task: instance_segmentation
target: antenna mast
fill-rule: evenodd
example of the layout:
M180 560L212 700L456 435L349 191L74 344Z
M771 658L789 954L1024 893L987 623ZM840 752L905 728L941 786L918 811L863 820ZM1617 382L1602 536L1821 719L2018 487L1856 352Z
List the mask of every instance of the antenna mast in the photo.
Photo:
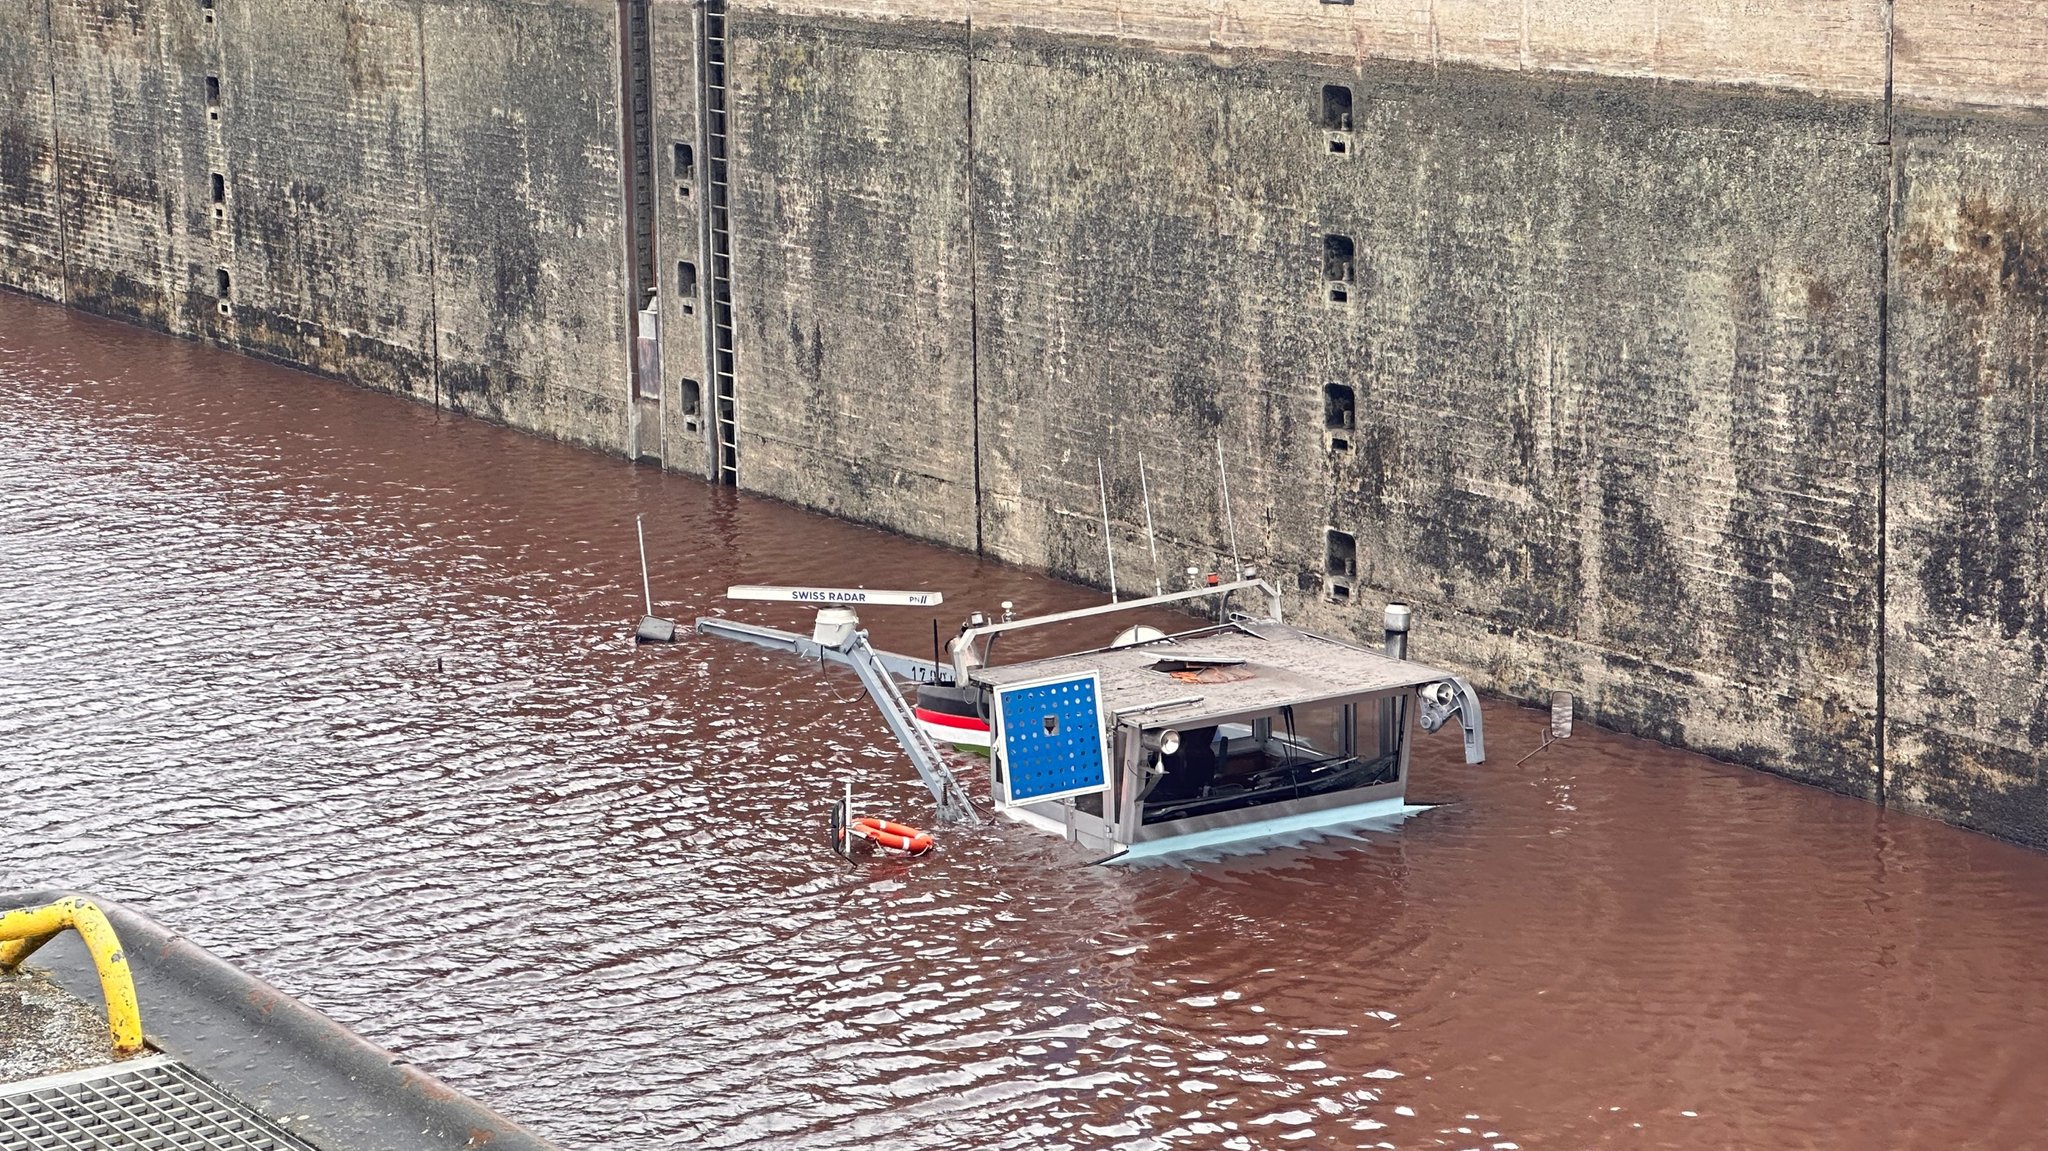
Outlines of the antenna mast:
M1162 574L1157 553L1152 514L1149 499L1149 488L1143 454L1139 452L1138 459L1141 482L1141 486L1149 548L1155 576L1155 595L1164 595Z
M643 594L645 605L645 616L653 618L653 607L651 595L651 583L649 577L641 515L636 514L636 535L638 542L641 571L643 578Z
M1233 568L1233 579L1240 582L1243 578L1243 567L1239 558L1238 547L1230 498L1222 445L1219 439L1216 445L1221 491L1227 523Z
M1109 572L1109 582L1113 603L1120 602L1117 587L1113 548L1106 502L1106 480L1102 461L1098 456L1098 486L1104 538Z

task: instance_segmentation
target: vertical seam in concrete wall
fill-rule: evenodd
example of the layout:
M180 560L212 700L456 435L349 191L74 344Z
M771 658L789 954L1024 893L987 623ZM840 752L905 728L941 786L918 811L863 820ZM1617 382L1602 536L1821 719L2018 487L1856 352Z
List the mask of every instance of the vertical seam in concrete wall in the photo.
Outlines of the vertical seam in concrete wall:
M420 127L422 191L426 228L426 264L430 326L429 341L434 406L438 412L442 406L441 358L439 348L441 336L438 314L438 294L437 253L438 239L437 216L431 185L431 141L429 120L427 46L424 28L424 0L416 0L415 9L418 56L421 121Z
M668 378L661 346L662 318L660 281L665 257L660 245L660 213L656 192L663 149L656 144L658 70L656 66L655 33L659 7L647 2L640 37L634 46L646 69L645 89L636 98L632 131L636 150L634 161L645 160L647 205L645 215L649 267L653 278L643 294L633 297L636 324L643 298L655 322L652 364L656 462L664 471L668 465L667 437L670 424L667 414ZM641 397L648 385L643 381L632 386L635 418L641 418ZM636 426L633 435L634 458L639 458L640 431ZM637 345L629 369L629 377L640 365ZM639 138L644 127L644 147Z
M239 217L230 205L238 205L241 197L235 196L223 208L218 228L210 230L208 251L217 268L229 268L233 280L242 282L243 270L237 258L240 251ZM232 189L235 173L230 162L234 156L229 144L229 130L236 121L236 102L223 95L218 120L209 120L205 147L209 170L217 157L225 189ZM225 86L236 75L228 66L231 44L237 42L227 35L228 11L217 3L211 27L211 46L214 65ZM245 351L238 309L234 306L232 288L216 305L225 301L230 309L216 329L219 334L218 342L238 351ZM239 7L244 23L240 44L254 44L253 7ZM253 69L249 76L253 88Z
M1882 162L1884 187L1880 233L1877 352L1877 409L1879 432L1876 507L1876 639L1874 657L1875 709L1876 801L1881 806L1888 802L1888 684L1887 680L1889 564L1888 541L1888 475L1891 432L1889 417L1889 350L1892 252L1898 192L1898 161L1893 129L1894 2L1887 0L1883 8L1884 66Z
M59 97L56 75L57 42L55 38L52 8L55 0L44 0L46 62L51 103L51 132L53 191L58 243L60 302L69 305L69 262L68 237L65 220L65 190Z
M966 113L965 136L966 155L965 178L969 233L970 412L973 468L973 496L976 555L984 553L982 454L981 441L981 405L979 379L978 203L975 190L978 167L975 131L975 65L971 2L965 20L966 51L965 72Z
M639 459L639 418L640 369L638 347L641 297L650 287L642 282L643 263L640 253L642 219L639 208L636 172L638 145L635 118L633 0L618 0L616 7L617 35L620 188L623 212L622 227L626 313L624 317L627 397L625 403L624 453L630 462ZM652 236L646 237L651 252Z

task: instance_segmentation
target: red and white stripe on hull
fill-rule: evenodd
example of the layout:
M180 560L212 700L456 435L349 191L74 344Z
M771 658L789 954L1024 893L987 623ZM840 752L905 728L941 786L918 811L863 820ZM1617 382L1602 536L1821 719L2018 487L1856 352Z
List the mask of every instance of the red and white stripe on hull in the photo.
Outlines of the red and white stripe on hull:
M977 717L954 714L921 707L914 707L914 716L920 727L937 742L983 748L991 746L990 725Z

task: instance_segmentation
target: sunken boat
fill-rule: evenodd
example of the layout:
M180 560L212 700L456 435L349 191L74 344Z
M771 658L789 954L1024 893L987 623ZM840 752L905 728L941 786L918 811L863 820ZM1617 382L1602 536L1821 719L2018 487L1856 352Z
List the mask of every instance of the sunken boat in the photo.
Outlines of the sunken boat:
M857 617L861 606L936 606L941 593L814 588L731 588L728 597L805 603L820 608L810 636L714 617L697 620L697 631L852 667L936 799L942 821L973 822L981 818L953 769L970 761L947 748L986 746L989 801L997 815L1065 840L1096 861L1131 859L1284 834L1398 820L1414 810L1406 801L1412 733L1454 728L1462 735L1467 763L1485 758L1483 718L1477 696L1464 678L1405 658L1411 613L1404 604L1387 605L1385 645L1378 649L1285 624L1278 590L1261 578L1041 616L990 621L977 612L946 646L945 658L920 660L873 649ZM1009 663L992 658L1002 635L1155 608L1209 608L1183 631L1128 626L1102 647ZM1235 610L1239 599L1255 601L1251 611Z

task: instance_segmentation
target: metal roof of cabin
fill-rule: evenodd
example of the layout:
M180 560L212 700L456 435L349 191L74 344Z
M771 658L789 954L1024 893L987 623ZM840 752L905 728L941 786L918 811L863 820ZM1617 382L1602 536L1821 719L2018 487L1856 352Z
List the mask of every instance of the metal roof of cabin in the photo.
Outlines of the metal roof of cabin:
M1281 707L1416 686L1449 677L1447 671L1393 658L1337 639L1270 623L1232 625L1212 633L974 669L971 680L992 688L1099 672L1105 711L1113 713L1145 708L1141 721L1147 725L1270 712ZM1224 664L1243 677L1226 682L1190 683L1154 666L1172 660ZM1183 705L1164 706L1176 700L1193 700Z

